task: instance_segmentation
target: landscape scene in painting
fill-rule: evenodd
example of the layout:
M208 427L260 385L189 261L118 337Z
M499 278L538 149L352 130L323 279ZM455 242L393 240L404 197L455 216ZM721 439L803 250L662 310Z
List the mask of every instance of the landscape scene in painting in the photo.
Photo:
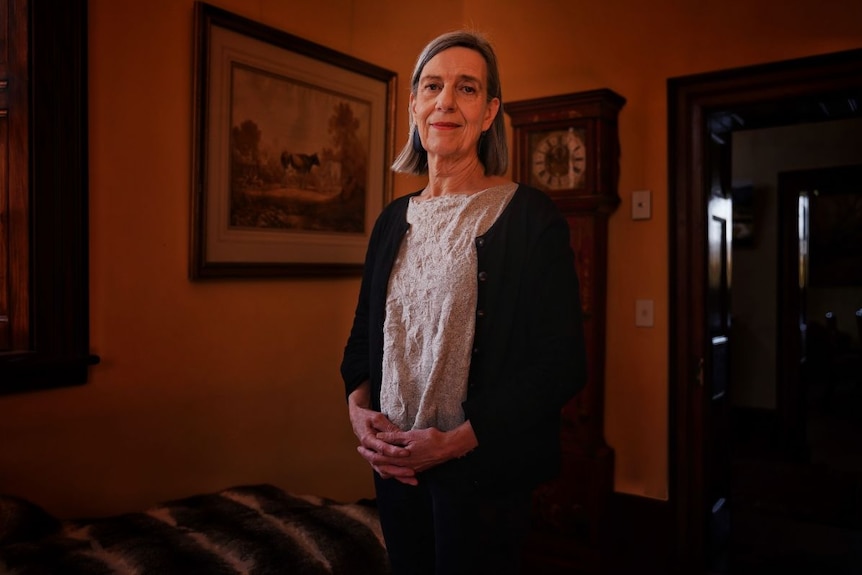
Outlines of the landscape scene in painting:
M231 71L230 156L230 226L234 228L336 233L365 233L365 211L368 175L371 105L365 102L242 65L234 65Z

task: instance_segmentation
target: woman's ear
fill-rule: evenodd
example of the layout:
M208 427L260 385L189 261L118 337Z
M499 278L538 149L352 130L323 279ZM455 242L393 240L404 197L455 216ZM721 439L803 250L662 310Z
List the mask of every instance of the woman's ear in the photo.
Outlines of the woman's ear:
M496 116L499 112L500 106L500 99L496 97L489 101L486 110L486 116L483 125L482 132L487 131L491 126Z

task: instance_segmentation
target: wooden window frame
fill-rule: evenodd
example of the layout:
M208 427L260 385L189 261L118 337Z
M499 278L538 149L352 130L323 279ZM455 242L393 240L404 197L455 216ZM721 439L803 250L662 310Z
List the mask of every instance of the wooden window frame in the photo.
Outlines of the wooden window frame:
M6 289L9 339L0 353L0 394L87 383L89 367L100 360L89 351L89 318L88 219L87 0L65 0L61 3L42 0L7 0L10 14L8 37L10 75L6 97L9 132L7 181L3 183L10 208L6 225L0 222L7 248L4 271L7 277L0 287Z

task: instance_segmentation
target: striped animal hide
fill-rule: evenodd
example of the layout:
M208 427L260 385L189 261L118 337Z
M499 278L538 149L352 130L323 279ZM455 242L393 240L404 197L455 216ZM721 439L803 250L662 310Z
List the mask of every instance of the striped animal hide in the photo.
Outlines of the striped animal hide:
M62 521L56 531L28 540L10 537L0 541L0 575L80 574L179 575L357 574L370 575L389 573L386 554L375 508L367 503L343 503L321 498L289 494L271 485L256 485L231 488L217 493L194 496L166 503L146 511L99 519Z

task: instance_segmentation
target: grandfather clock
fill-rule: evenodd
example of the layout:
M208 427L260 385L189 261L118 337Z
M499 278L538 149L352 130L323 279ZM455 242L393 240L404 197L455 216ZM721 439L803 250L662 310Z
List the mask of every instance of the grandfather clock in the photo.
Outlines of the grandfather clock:
M506 103L503 108L509 114L513 131L513 175L515 180L543 190L554 200L568 221L580 281L588 364L588 382L584 390L564 407L562 430L562 468L559 477L539 487L534 498L534 525L525 559L529 573L598 573L602 571L601 551L605 536L608 500L613 491L614 452L604 439L604 379L608 216L618 207L619 146L617 117L626 100L609 89L596 90Z

